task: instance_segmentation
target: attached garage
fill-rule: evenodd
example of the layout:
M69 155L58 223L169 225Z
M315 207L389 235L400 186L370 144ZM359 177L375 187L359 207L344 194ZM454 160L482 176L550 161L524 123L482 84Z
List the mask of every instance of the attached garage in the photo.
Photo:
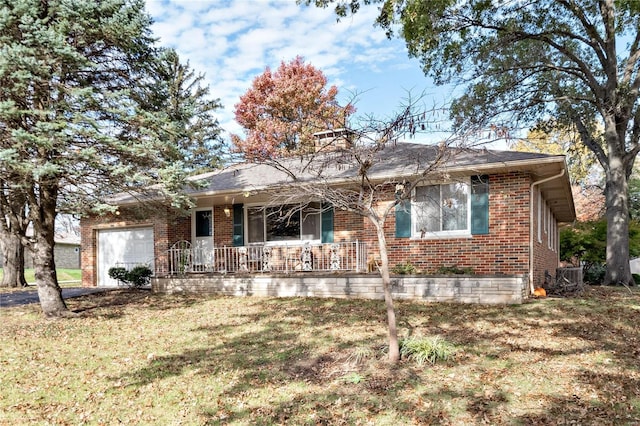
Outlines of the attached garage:
M108 276L108 271L111 267L118 266L122 266L128 269L140 264L144 264L150 267L153 272L154 268L154 235L152 227L142 227L138 228L126 228L102 230L97 231L97 285L100 287L114 287L118 286L118 282Z

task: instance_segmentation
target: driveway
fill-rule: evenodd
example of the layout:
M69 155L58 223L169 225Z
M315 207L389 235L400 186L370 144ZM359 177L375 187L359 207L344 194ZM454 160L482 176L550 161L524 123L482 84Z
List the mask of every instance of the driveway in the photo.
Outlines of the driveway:
M35 303L39 303L39 298L36 289L32 290L27 290L19 292L4 293L0 293L0 308L10 307ZM93 293L107 291L110 289L106 288L88 288L77 287L73 288L62 288L62 295L63 299L71 298Z

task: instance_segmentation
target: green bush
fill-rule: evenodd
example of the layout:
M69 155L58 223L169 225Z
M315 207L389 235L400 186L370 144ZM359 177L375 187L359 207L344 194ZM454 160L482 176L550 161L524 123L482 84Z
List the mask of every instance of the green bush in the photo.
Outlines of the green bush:
M603 282L605 277L606 269L605 265L597 263L592 263L583 269L584 274L583 279L584 282L593 285L601 285Z
M391 270L392 273L397 274L403 275L407 274L411 275L416 273L416 268L411 263L407 261L408 262L398 264L394 266Z
M464 274L471 275L474 273L473 268L469 267L463 267L461 268L456 265L451 266L441 266L436 269L436 274L449 275L457 275Z
M128 271L123 267L113 267L109 269L108 273L111 278L127 284L131 287L138 288L147 285L153 273L149 267L144 265L139 265Z
M400 353L403 358L411 359L422 365L426 362L433 364L438 361L446 361L454 357L456 350L454 346L439 336L433 337L408 337L400 341Z
M603 219L597 221L579 222L560 231L560 259L575 265L583 265L584 281L591 284L602 284L605 275L607 236L607 221ZM629 243L630 257L636 257L640 255L640 222L632 219L629 223Z
M123 267L113 267L108 270L108 274L110 278L123 282L127 282L128 271Z
M144 265L140 265L135 267L129 272L128 276L128 280L133 287L141 287L147 285L149 282L149 280L153 273L150 268Z

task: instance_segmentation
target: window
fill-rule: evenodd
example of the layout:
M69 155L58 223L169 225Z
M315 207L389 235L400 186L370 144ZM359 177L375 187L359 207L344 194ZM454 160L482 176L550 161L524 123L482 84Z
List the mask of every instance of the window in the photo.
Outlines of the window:
M299 211L291 212L287 212L287 205L282 208L266 208L265 213L266 221L265 221L267 241L283 241L296 239L300 239L301 224Z
M248 243L265 242L264 235L264 210L259 207L252 207L247 209Z
M439 234L461 233L469 231L469 185L466 181L447 184L425 186L416 188L412 205L412 237L423 237L429 234Z
M540 190L538 188L538 201L537 222L537 232L538 242L542 243L542 195Z
M295 211L291 211L297 207L291 205L280 207L247 207L247 213L248 243L254 243L305 240L321 240L321 210L320 203L309 203L309 205Z

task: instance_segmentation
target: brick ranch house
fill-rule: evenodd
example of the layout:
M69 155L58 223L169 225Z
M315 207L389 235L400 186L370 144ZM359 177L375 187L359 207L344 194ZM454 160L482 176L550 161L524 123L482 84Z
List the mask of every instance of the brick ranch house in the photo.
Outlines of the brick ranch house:
M113 200L118 206L117 213L84 217L81 222L83 286L118 286L107 274L109 267L147 264L156 272L151 285L155 291L172 292L180 291L242 295L354 297L382 298L379 276L375 272L378 247L375 230L368 220L315 199L284 221L278 219L283 210L270 204L269 191L292 183L285 173L265 164L245 163L191 178L205 184L186 190L197 205L187 214L178 214L167 208L143 209L137 198L125 195ZM412 275L393 275L394 297L434 301L442 300L487 303L520 303L530 294L531 288L543 285L546 273L554 274L559 263L559 225L575 220L575 210L564 156L505 151L458 149L439 167L439 176L415 189L411 199L398 206L385 225L390 265L409 264L416 269ZM436 147L421 144L397 143L386 148L381 154L385 160L374 163L369 176L391 185L415 174L418 159L429 159ZM334 170L333 183L340 186L354 177L344 165ZM445 272L465 272L452 275ZM390 192L389 203L395 195Z

